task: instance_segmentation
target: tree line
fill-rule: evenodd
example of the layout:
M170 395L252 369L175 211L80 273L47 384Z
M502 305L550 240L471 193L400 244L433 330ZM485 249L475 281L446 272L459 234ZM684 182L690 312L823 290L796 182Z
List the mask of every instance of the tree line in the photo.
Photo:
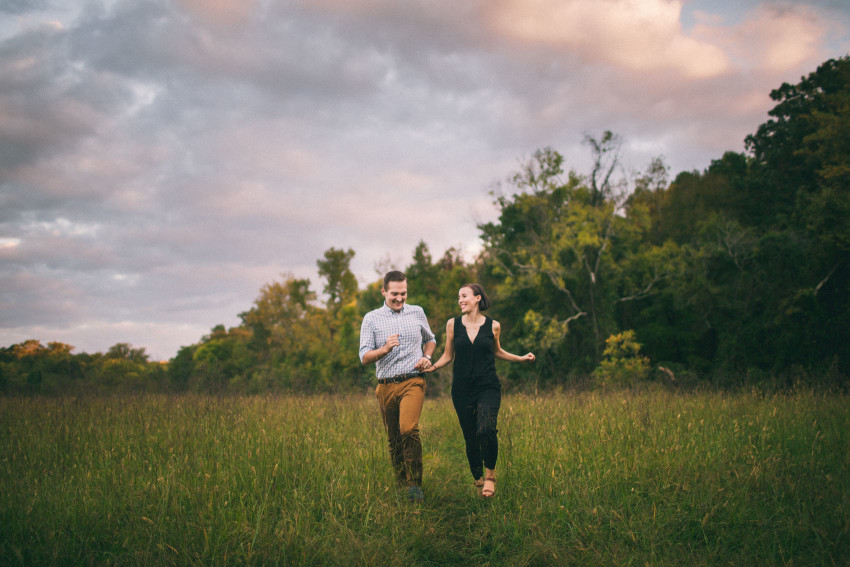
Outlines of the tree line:
M446 319L457 314L456 295L461 284L480 281L494 300L492 315L503 323L507 350L536 352L538 363L500 367L505 383L520 387L568 386L590 382L622 386L650 380L729 387L772 381L845 386L847 380L850 324L850 57L828 60L797 84L784 84L770 93L775 104L767 121L746 138L744 153L727 152L703 171L680 172L674 179L660 156L641 171L628 173L622 165L621 138L610 131L584 138L593 159L589 172L566 170L565 157L552 148L539 149L493 191L499 219L479 225L483 251L470 260L453 248L434 258L426 242L419 242L405 271L411 283L409 302L424 307L441 350ZM371 383L373 368L360 366L357 354L362 315L381 304L380 275L362 290L350 268L354 250L331 248L317 262L321 297L310 281L287 274L265 285L236 327L216 326L196 344L185 346L167 364L150 362L144 350L120 342L103 355L73 354L70 345L30 341L0 349L0 387L6 392L66 391L77 388L259 392L274 391L333 391L359 389ZM438 392L447 388L449 376L434 376L431 388Z

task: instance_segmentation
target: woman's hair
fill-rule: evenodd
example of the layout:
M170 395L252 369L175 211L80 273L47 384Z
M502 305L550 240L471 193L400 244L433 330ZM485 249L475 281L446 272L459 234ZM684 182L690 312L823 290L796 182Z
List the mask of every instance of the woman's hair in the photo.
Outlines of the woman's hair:
M462 285L462 288L471 288L473 295L480 297L480 301L478 305L479 311L483 312L487 310L490 305L490 301L484 289L480 284L474 283Z
M388 289L390 282L402 282L406 280L405 274L399 271L396 270L388 272L384 277L383 282L383 289Z

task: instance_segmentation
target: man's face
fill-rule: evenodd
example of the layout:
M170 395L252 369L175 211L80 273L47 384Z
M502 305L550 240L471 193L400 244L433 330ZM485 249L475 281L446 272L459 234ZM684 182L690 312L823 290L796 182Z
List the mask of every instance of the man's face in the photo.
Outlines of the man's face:
M386 304L394 311L398 312L402 310L407 296L407 280L399 282L397 281L389 281L387 289L382 288L382 293L385 299Z

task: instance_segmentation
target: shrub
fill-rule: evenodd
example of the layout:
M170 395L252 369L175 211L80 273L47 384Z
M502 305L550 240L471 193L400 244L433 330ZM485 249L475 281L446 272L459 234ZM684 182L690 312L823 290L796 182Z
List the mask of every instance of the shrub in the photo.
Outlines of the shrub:
M648 358L639 353L641 345L636 341L634 330L628 330L621 333L612 335L606 341L606 347L603 353L603 359L593 373L595 380L604 387L610 387L621 388L632 387L638 383L646 380L649 376L650 367Z

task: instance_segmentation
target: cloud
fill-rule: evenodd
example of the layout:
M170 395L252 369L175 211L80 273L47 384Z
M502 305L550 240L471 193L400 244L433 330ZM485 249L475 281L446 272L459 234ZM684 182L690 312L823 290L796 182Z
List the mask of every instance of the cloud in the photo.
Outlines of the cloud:
M587 65L599 62L621 68L631 72L674 72L696 80L717 76L728 69L730 63L726 55L716 45L685 35L681 25L681 2L666 0L577 0L566 2L555 0L501 0L493 3L489 16L491 28L502 37L532 44L549 46L582 58Z
M711 18L703 16L704 23L695 26L694 35L713 41L733 56L737 66L741 71L762 73L770 76L783 75L790 69L799 69L828 57L824 49L824 41L830 26L823 16L807 5L783 5L761 4L749 13L744 21L733 25L711 23Z
M0 173L4 173L20 165L33 162L42 153L62 145L68 140L92 131L93 122L97 120L98 111L90 105L72 95L63 81L73 81L71 77L59 70L63 65L51 53L47 46L54 41L61 41L62 34L46 29L40 29L4 43L0 48L0 74L3 78L0 88Z
M0 6L0 13L17 14L22 14L34 10L46 8L50 6L52 0L5 0Z
M495 219L488 190L536 149L548 145L566 154L567 166L583 171L589 158L582 135L610 129L624 136L630 164L639 167L663 153L675 170L705 167L726 150L741 150L744 136L766 119L770 90L811 70L828 55L825 37L843 34L819 7L753 7L732 20L704 11L684 28L681 1L505 0L403 3L390 0L306 0L284 3L190 0L137 2L117 0L106 3L22 4L6 6L19 17L0 36L0 343L34 338L63 341L88 351L103 350L120 341L147 347L159 358L173 357L179 344L194 343L215 324L236 325L263 285L287 272L310 278L320 291L315 262L330 247L355 249L353 267L363 283L375 279L374 267L389 258L402 268L421 239L437 258L450 246L473 252L480 241L476 223Z
M238 26L247 22L257 11L258 3L251 0L178 0L178 4L182 6L188 12L198 17L203 21L218 26Z

